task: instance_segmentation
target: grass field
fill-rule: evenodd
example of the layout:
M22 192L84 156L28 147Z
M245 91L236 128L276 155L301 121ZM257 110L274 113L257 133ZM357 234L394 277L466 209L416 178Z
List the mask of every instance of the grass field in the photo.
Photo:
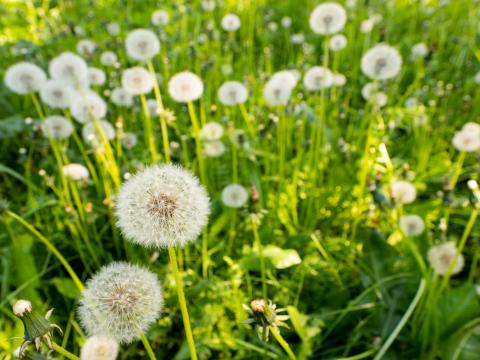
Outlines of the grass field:
M57 359L333 359L480 360L480 188L480 2L476 0L349 0L332 3L315 0L121 0L2 0L0 11L0 359Z

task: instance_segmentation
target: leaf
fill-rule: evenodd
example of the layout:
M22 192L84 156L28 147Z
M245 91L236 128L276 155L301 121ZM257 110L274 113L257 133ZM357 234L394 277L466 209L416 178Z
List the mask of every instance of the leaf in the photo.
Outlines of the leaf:
M302 316L296 307L292 306L288 306L287 309L290 319L291 322L295 330L301 339L304 341L306 340L308 336L307 331L304 326L305 321L302 318Z
M52 279L52 281L58 292L68 298L75 299L79 298L80 294L80 292L72 280L68 278L62 278L59 277Z
M277 269L284 269L301 263L301 259L296 250L292 249L282 249L278 247L271 245L267 245L263 250L265 258L268 258Z

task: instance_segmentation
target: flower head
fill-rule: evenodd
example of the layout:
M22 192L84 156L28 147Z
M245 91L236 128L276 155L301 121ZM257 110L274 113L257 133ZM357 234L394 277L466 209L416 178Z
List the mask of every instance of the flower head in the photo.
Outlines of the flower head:
M150 167L138 173L123 184L118 195L116 206L117 224L128 239L135 243L145 246L168 247L178 245L182 246L189 241L195 240L208 220L208 216L210 212L208 195L205 189L194 175L181 167L169 164Z
M100 56L100 61L102 65L107 66L112 66L116 63L118 59L116 54L114 52L110 51L104 51Z
M47 80L43 85L40 90L40 96L43 102L49 106L53 108L65 109L69 107L74 97L74 90L71 86L67 85L63 82L58 80Z
M339 4L334 2L326 2L317 6L313 11L310 16L309 22L311 28L315 33L324 35L329 34L334 34L340 31L344 28L347 18L345 9Z
M151 19L152 24L157 26L161 26L165 25L169 23L169 16L167 12L163 10L157 10L152 14Z
M95 335L88 338L84 344L81 349L80 358L82 360L116 360L118 353L118 343L112 338L107 336L101 335Z
M330 88L333 84L333 76L332 72L328 69L320 66L316 66L311 68L305 73L303 81L304 85L307 90L313 91L317 91L323 88Z
M293 88L296 86L298 80L297 73L291 70L284 70L273 74L269 81L268 80L263 89L263 96L267 102L271 105L286 105L290 99Z
M69 137L73 132L74 128L71 122L66 118L62 116L58 115L51 115L45 119L45 121L41 126L42 131L48 136L50 136L55 139L65 139Z
M428 251L427 257L431 265L437 273L441 275L445 275L450 267L457 251L456 247L454 242L448 242L443 244L432 246ZM464 258L462 254L459 254L457 257L452 269L451 274L457 274L463 270L464 264Z
M132 95L136 95L147 94L153 89L154 83L151 74L145 68L139 67L133 67L124 71L122 75L122 86L126 91Z
M87 181L89 177L89 173L88 169L84 166L80 164L75 163L71 163L63 166L62 171L65 177L69 178L74 181Z
M96 44L92 41L88 39L81 39L77 44L76 49L77 51L80 55L89 57L92 56L95 51L96 47Z
M347 38L342 34L337 34L332 37L329 42L329 46L330 50L335 51L333 52L339 51L345 48L347 44Z
M89 335L106 335L121 343L129 343L139 338L142 332L147 330L152 323L159 317L163 304L161 285L156 275L145 268L124 262L115 262L101 268L87 283L82 295L78 312L81 323Z
M89 67L91 68L88 68L88 80L90 85L102 85L106 82L106 77L105 72L101 69L93 67Z
M107 107L105 102L99 95L92 91L88 91L81 94L73 100L70 107L71 113L75 120L81 123L89 122L95 119L101 119L106 116L107 111Z
M222 201L226 206L234 208L238 208L244 206L248 199L248 193L246 189L242 185L236 184L230 184L223 189L221 197L222 197Z
M333 76L333 83L332 85L337 87L341 87L345 85L347 81L347 79L345 75L338 73L334 73Z
M122 144L127 150L131 149L136 145L138 140L136 134L130 132L126 132L122 134L122 140L121 138Z
M224 30L229 32L233 32L238 30L239 29L241 25L241 20L236 14L230 13L224 16L221 21L221 25Z
M120 106L129 107L133 105L133 99L132 95L123 88L119 87L113 89L110 95L110 99L115 105Z
M413 58L424 58L428 55L429 51L429 50L426 44L422 42L414 45L411 50Z
M402 59L398 51L394 48L386 44L379 44L370 49L362 56L361 65L362 72L368 77L374 80L385 80L393 78L399 74L402 63Z
M407 204L411 203L415 200L416 196L416 190L414 186L410 183L405 181L395 181L391 183L390 189L392 198L398 202L402 204Z
M476 151L480 149L480 125L476 123L470 122L466 123L460 131L456 132L452 140L454 147L460 151L472 152Z
M224 132L223 126L220 123L216 122L208 122L202 127L200 135L203 140L211 141L214 140L218 140L223 136Z
M103 120L99 121L95 121L89 122L85 124L82 130L82 135L85 141L89 143L91 146L96 147L100 145L103 141L102 140L103 137L108 141L112 140L115 136L115 130L113 126L108 122Z
M203 153L205 157L219 157L224 154L226 149L225 146L222 141L218 140L211 140L213 141L208 141L204 143L203 148Z
M79 56L69 52L64 52L52 60L49 65L49 73L52 78L68 84L76 88L86 88L88 85L88 68L86 62Z
M160 52L160 43L156 35L152 31L145 29L137 29L130 32L127 37L125 42L127 54L133 59L141 61L147 61Z
M118 23L115 22L111 22L107 24L106 28L109 34L115 36L119 34L120 32L120 27Z
M34 64L26 62L20 62L9 67L6 71L4 80L7 87L12 91L18 94L24 95L38 91L47 80L46 74L41 68Z
M218 95L220 102L224 105L228 106L232 106L244 103L248 97L248 92L246 87L241 83L237 81L230 81L223 83L220 87L218 91Z
M425 226L423 219L420 216L413 214L409 215L405 215L400 218L399 225L400 229L405 235L410 236L417 236L424 232Z
M171 78L168 84L168 90L170 95L174 101L184 103L190 102L199 99L203 93L204 89L203 81L194 73L187 71L182 72L178 73Z

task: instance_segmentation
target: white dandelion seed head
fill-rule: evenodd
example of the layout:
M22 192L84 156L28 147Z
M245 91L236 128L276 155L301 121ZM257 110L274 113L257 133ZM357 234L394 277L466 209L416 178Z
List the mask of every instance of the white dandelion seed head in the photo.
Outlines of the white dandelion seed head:
M474 82L479 85L480 85L480 71L478 72L474 75Z
M69 85L61 81L57 80L47 80L40 89L40 97L44 103L52 108L56 108L63 109L68 108L71 104L74 97L75 93L74 89Z
M117 62L118 58L116 54L114 52L110 51L104 51L100 56L100 61L102 65L107 66L112 66Z
M197 100L203 94L204 88L203 82L201 78L195 74L191 72L187 71L183 71L174 75L170 80L168 84L168 90L170 95L174 101L178 102L185 103Z
M366 100L372 100L373 96L377 93L379 92L378 86L379 85L374 82L369 82L362 87L361 92L362 97Z
M334 2L326 2L317 6L313 11L310 16L309 22L310 26L314 33L323 35L330 34L334 34L342 30L346 23L347 18L345 9L339 4Z
M81 123L85 123L96 119L98 120L104 118L107 112L107 106L105 102L99 95L92 91L87 91L78 94L72 102L70 107L71 113L75 120Z
M246 189L242 185L238 184L230 184L224 188L221 195L222 201L226 206L233 208L239 208L245 205L248 199L248 193Z
M87 181L89 177L89 172L88 170L84 165L76 163L72 163L63 166L62 171L64 176L74 181Z
M47 80L45 72L35 64L26 62L19 62L9 67L6 71L4 81L8 88L15 93L22 95L30 94L39 90Z
M131 107L133 104L133 99L132 95L123 88L119 87L113 89L110 95L110 99L116 106Z
M480 124L473 122L468 122L464 124L462 128L462 131L468 132L479 135L480 137Z
M169 16L167 12L163 10L157 10L152 14L151 19L152 24L156 26L163 26L169 23Z
M116 206L117 224L127 238L133 242L148 247L164 248L178 245L183 246L189 241L194 241L207 223L210 210L209 198L206 190L192 173L178 166L169 164L164 164L150 167L138 173L123 184L118 195Z
M72 123L66 118L62 116L58 115L52 115L47 117L41 125L41 129L44 134L51 137L55 139L66 139L71 135L74 130Z
M65 52L51 60L49 67L49 71L51 78L67 83L77 89L88 87L88 67L85 61L81 57L70 52Z
M371 19L367 19L362 21L360 27L360 31L363 33L369 33L372 31L375 24Z
M240 82L236 81L227 81L221 85L218 91L218 95L220 102L224 105L228 106L232 106L243 103L247 100L248 96L248 91L246 87Z
M468 125L466 129L464 126L461 131L456 132L452 140L452 143L457 150L467 152L474 152L480 149L480 132L476 126L473 126L474 123L469 123L473 125Z
M408 214L410 215L405 215L400 218L399 223L400 230L407 236L417 236L424 232L425 226L423 219L419 216L414 214Z
M329 48L334 52L339 51L345 48L347 44L347 39L345 35L341 34L337 34L332 37L329 42Z
M271 78L273 80L278 80L284 82L285 82L285 84L293 89L297 84L301 77L301 76L300 72L296 69L291 69L289 70L282 70L274 73Z
M268 23L268 29L272 32L276 32L278 29L278 25L277 23L272 21Z
M145 29L137 29L130 32L127 36L125 43L126 49L128 56L135 60L142 61L147 61L159 53L160 49L160 43L155 33L149 30Z
M89 335L103 335L108 336L123 344L127 344L139 338L159 317L163 306L163 299L161 285L156 274L143 267L123 262L115 262L103 267L87 282L81 298L78 313L81 323Z
M132 67L124 71L122 75L122 86L126 91L132 95L138 95L147 94L151 92L153 88L154 84L152 77L148 70L144 68L140 67Z
M209 12L214 10L216 7L216 5L215 0L202 0L201 2L201 6L202 10Z
M347 80L346 76L342 74L338 73L334 73L333 76L333 86L340 87L344 86L346 84Z
M424 58L428 55L429 51L429 50L426 44L422 42L414 45L411 50L413 58Z
M117 358L119 345L113 338L107 336L101 335L95 335L88 338L81 348L80 356L80 360L114 360Z
M92 56L94 53L96 48L96 44L92 40L86 39L82 39L77 43L76 48L77 51L80 55L88 57Z
M119 34L120 32L120 27L118 23L114 22L111 22L107 24L106 28L108 33L111 35L115 36Z
M362 56L361 65L362 72L371 79L376 80L385 80L393 78L398 75L401 69L402 59L398 51L394 48L386 44L379 44L370 49Z
M306 71L304 76L303 81L305 88L310 91L317 91L322 89L331 87L333 84L333 76L332 72L328 69L324 67L319 66L315 66Z
M102 120L99 121L97 120L86 123L82 129L82 135L84 140L92 146L95 147L99 146L103 142L102 138L105 137L105 139L109 141L113 139L116 133L114 128L109 122Z
M207 122L202 128L200 132L200 135L202 139L207 141L218 140L222 137L224 133L224 129L222 125L220 123L216 122Z
M391 197L401 204L408 204L413 202L416 198L416 188L410 183L406 181L399 180L397 181L393 181L390 186Z
M225 152L226 148L223 142L219 140L211 140L213 141L208 141L203 144L203 153L205 157L209 158L213 158L222 156Z
M106 80L106 76L104 71L102 69L94 67L90 67L89 69L88 67L88 81L90 85L95 85L100 86L104 84Z
M380 108L385 106L386 105L388 101L388 97L384 92L380 91L371 95L370 99L368 100L370 101L376 106Z
M21 299L21 300L16 301L12 308L13 312L16 316L21 317L28 313L32 312L32 305L30 301Z
M290 99L293 87L289 83L285 83L281 78L272 77L265 85L263 89L263 96L268 104L273 105L286 105Z
M239 17L235 14L231 13L228 13L222 18L221 23L222 28L226 31L231 32L237 31L240 27L241 25L241 21Z
M433 268L438 274L443 275L447 273L450 266L452 262L457 250L454 242L448 242L443 244L433 246L428 250L427 257L430 264ZM451 274L455 275L462 271L465 263L463 255L459 254L453 267Z
M304 34L300 33L296 33L291 35L290 39L293 44L301 44L305 42L305 38Z
M159 115L160 108L158 102L154 99L148 99L146 102L148 111L151 117L158 117Z
M122 141L122 145L128 150L132 149L137 144L138 140L137 135L133 133L129 132L124 132L126 133L123 133L121 141Z
M292 19L293 18L286 16L281 19L281 25L285 28L290 28L292 24Z
M409 97L405 102L405 107L409 108L413 108L419 105L419 102L417 98L415 97Z

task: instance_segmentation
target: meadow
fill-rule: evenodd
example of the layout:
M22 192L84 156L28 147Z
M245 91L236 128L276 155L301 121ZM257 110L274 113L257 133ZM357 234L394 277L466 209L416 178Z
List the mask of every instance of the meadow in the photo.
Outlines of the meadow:
M480 360L480 91L480 2L476 0L178 0L157 1L149 0L1 0L0 15L0 358L95 360L132 359L175 359Z

